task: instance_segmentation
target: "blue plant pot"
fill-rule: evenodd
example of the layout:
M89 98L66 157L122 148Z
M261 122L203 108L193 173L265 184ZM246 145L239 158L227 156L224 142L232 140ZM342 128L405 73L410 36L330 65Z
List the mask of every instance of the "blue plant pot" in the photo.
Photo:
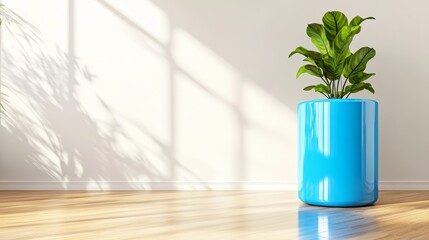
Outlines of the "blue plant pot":
M337 207L347 207L371 205L377 201L378 197L378 103L372 100L358 99L323 99L302 102L298 104L298 124L299 146L298 160L299 172L299 197L303 202L313 205Z

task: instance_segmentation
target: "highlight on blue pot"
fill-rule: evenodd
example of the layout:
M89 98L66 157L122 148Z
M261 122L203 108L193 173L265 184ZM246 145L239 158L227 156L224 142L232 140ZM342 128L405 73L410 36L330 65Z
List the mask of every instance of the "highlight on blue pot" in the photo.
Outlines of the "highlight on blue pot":
M297 53L305 56L304 61L309 63L300 67L296 75L297 79L302 74L309 74L318 77L324 82L317 85L311 85L304 88L305 91L313 90L322 94L327 98L348 98L351 94L366 90L375 93L374 89L370 83L366 82L369 78L375 75L375 73L365 73L367 63L376 55L375 48L363 47L352 53L350 50L350 45L354 38L361 30L361 23L367 20L375 20L374 16L363 18L359 16L354 17L350 22L344 14L338 11L330 11L325 14L322 19L323 24L315 23L308 24L306 31L312 42L318 51L309 50L300 46L290 53L289 58Z

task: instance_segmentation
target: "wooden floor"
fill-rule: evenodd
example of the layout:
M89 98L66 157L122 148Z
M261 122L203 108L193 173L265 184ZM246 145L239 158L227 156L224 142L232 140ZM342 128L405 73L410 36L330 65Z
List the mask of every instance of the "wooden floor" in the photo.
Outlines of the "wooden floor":
M270 240L277 239L423 239L429 239L429 191L384 191L380 193L380 198L375 206L359 208L323 208L308 206L299 202L295 192L243 191L158 191L150 192L136 191L114 192L8 191L0 191L0 239L10 240L15 239L101 239L154 239L158 240L169 239L203 240L256 239Z

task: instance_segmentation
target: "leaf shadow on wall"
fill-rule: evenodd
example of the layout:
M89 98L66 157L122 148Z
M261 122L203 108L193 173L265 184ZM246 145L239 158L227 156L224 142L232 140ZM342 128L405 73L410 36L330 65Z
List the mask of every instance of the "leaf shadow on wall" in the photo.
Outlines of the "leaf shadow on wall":
M176 128L176 122L195 121L203 128L196 130L195 126L190 126L184 134L172 134L176 140L184 145L182 140L194 139L194 145L187 147L197 149L211 144L207 139L220 137L219 143L227 139L234 139L230 145L234 146L232 161L225 163L225 169L233 169L231 180L240 184L249 181L284 182L285 178L294 182L296 155L295 127L296 117L295 109L300 91L289 91L291 87L300 89L299 82L280 79L286 69L277 65L285 62L288 49L279 49L263 42L277 37L268 34L266 38L254 38L260 30L261 37L266 29L262 27L272 18L266 11L263 16L256 16L249 12L240 20L233 12L240 8L238 3L232 3L230 10L215 2L182 1L177 3L165 1L149 1L159 13L167 19L168 39L163 41L155 37L139 22L135 20L136 16L129 16L126 10L110 1L96 0L101 6L136 33L146 45L153 45L168 64L170 72L172 120L172 129ZM213 113L219 105L223 112L215 116L216 120L232 119L234 127L230 130L203 115ZM185 108L195 108L202 99L216 104L197 108L192 112L179 112ZM201 92L205 99L192 96L183 90L192 85L192 93ZM199 131L207 132L203 139L198 139L190 133ZM228 148L220 144L210 149L214 152L221 152ZM199 160L204 163L212 152L206 151ZM220 129L217 133L211 134L210 129ZM228 95L230 87L234 89L235 93ZM178 120L175 115L181 115L182 119ZM185 124L177 127L180 131ZM184 115L190 116L182 121ZM264 170L260 166L269 166ZM229 16L219 11L226 11Z
M16 49L11 50L2 48L2 90L11 96L2 101L6 108L6 115L2 114L1 141L1 154L2 164L0 171L2 178L8 181L34 181L38 179L51 179L52 183L44 182L50 187L68 189L81 189L84 183L88 189L107 189L124 188L124 184L136 189L157 189L157 182L172 181L171 175L164 170L160 170L159 166L171 164L169 146L159 140L147 129L142 126L133 126L157 145L161 151L156 153L139 151L130 154L118 149L118 141L126 142L131 147L139 148L123 128L123 124L133 125L132 122L116 113L105 101L94 92L91 93L94 103L104 107L100 111L109 116L108 121L103 122L93 118L79 100L79 89L83 88L87 91L91 91L91 84L96 76L74 56L73 51L65 52L57 47L52 48L43 38L35 27L9 9L4 9L4 26L9 30L10 38L5 41L16 41ZM187 173L190 179L199 181L198 177L183 166L177 163L173 167ZM148 160L148 154L157 154L162 163L155 164ZM69 36L69 48L73 49L73 36ZM72 18L70 22L72 30L74 22ZM73 12L68 13L73 18ZM7 99L15 101L8 103Z

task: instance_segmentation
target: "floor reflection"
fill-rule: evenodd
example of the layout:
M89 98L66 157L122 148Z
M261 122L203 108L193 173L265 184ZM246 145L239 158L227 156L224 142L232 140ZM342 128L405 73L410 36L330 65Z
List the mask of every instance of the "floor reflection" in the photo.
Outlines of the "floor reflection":
M356 237L365 232L374 230L377 228L376 221L370 216L357 212L356 208L344 209L337 209L308 206L299 206L298 213L299 239L343 239Z

